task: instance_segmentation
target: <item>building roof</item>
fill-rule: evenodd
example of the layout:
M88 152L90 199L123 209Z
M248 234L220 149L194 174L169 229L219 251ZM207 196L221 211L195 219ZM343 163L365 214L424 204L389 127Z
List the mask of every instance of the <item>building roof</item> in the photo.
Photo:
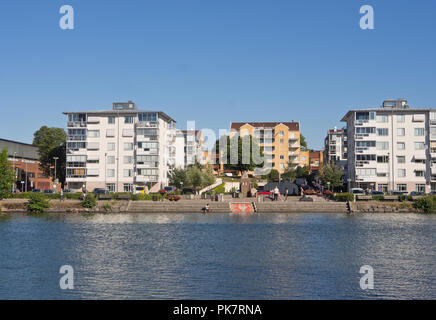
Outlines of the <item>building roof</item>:
M385 107L383 108L378 108L356 109L352 109L347 112L343 117L341 120L343 122L347 122L347 120L353 113L358 112L368 112L387 113L402 113L400 114L407 113L415 113L432 112L436 112L436 108L409 108L405 109L399 108L389 108Z
M4 150L2 149L6 148L8 149L8 156L13 157L26 159L33 160L39 160L39 156L38 147L34 146L30 144L20 142L4 139L0 139L0 150Z
M160 116L168 121L176 122L176 121L165 113L161 111L143 110L90 110L92 111L87 111L67 112L63 112L64 115L73 114L77 114L98 115L98 116L105 115L127 114L149 113L155 113L159 114L159 118Z
M299 122L232 122L230 128L235 130L239 130L242 126L247 124L253 127L264 127L273 128L281 124L286 125L290 130L295 131L299 131Z

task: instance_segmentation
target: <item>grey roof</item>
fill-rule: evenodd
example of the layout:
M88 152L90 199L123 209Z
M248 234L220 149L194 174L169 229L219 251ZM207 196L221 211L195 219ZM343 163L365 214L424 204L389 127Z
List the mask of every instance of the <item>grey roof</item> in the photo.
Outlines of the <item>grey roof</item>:
M22 158L32 160L39 160L39 156L38 147L25 143L9 140L4 139L0 139L0 150L4 150L2 149L6 148L8 149L8 156L13 157L15 152L15 157L18 158Z
M137 110L100 110L84 111L64 112L63 113L64 115L73 114L86 114L91 115L122 114L129 114L148 113L155 113L159 114L160 117L164 118L168 121L172 121L176 122L176 121L165 113L161 111L144 110L140 110L136 109Z
M375 112L382 113L380 112L391 113L393 112L398 113L410 113L431 112L436 112L436 108L389 108L387 107L383 108L379 108L355 109L350 110L345 114L341 120L342 122L346 122L348 117L353 113L356 112Z

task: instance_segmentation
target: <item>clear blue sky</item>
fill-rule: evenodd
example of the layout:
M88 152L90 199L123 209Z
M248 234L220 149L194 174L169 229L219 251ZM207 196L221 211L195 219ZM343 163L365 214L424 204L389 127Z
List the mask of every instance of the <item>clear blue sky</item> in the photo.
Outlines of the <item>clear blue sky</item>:
M134 100L141 108L162 110L177 120L182 129L188 120L197 120L197 128L229 128L229 121L300 121L302 130L312 148L321 148L327 129L336 125L341 126L340 119L350 107L378 107L383 99L405 97L413 107L430 107L436 105L436 1L385 0L381 1L333 0L268 1L244 0L105 1L101 0L27 1L17 0L0 2L0 104L1 108L0 137L31 143L34 131L42 125L65 127L64 111L110 108L112 101ZM375 30L362 31L359 27L359 7L365 4L373 5L375 12ZM59 8L66 3L75 8L75 29L67 31L59 29Z

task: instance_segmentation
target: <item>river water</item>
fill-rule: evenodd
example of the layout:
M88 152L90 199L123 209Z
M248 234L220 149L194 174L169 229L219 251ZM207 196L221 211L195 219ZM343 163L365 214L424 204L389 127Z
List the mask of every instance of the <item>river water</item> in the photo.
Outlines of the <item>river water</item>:
M23 215L0 219L0 299L436 299L436 215L400 214L361 214L350 216L342 214L270 214L248 215L214 214L124 214L120 215L65 215L30 217ZM59 283L62 276L59 271L64 264L74 268L74 290L61 290ZM370 265L374 271L374 290L361 290L359 283L362 276L359 271L363 265Z

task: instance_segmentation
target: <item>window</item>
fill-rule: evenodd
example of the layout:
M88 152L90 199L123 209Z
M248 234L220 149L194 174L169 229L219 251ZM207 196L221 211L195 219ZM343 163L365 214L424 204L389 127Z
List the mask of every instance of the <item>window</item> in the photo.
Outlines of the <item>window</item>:
M113 156L107 156L107 164L115 164L115 157Z
M110 192L115 192L115 184L113 183L109 183L107 184L106 185L106 189Z
M405 128L397 128L397 136L405 136Z
M67 155L67 162L86 162L87 160L87 156L83 155Z
M133 162L133 157L131 156L124 156L124 164L132 164Z
M387 156L377 156L377 162L380 163L388 163L389 159L389 157Z
M100 131L98 130L88 130L88 137L99 137L100 135Z
M123 187L123 191L126 192L130 193L133 192L133 184L124 184Z
M434 138L436 135L436 127L430 127L430 133L432 138Z
M378 129L377 130L377 135L380 136L388 136L389 134L388 132L390 131L386 128L380 128Z
M359 148L363 148L374 147L376 146L376 142L374 141L357 141L356 143L356 147Z
M404 123L405 121L405 115L397 115L397 123Z
M375 161L376 159L376 155L372 154L367 154L369 155L363 154L361 155L356 155L356 161Z
M405 150L405 143L403 142L397 142L397 149L400 150Z
M115 151L115 143L109 142L107 146L107 150L110 151Z
M133 143L124 143L124 150L127 151L133 150Z
M407 191L407 185L405 184L397 184L397 191L401 191L403 192Z
M280 155L280 159L283 160L284 158L284 156L282 155Z
M280 143L281 145L284 144L284 139L280 139Z
M372 112L356 112L356 120L359 121L363 121L374 120L374 113Z
M137 115L139 116L138 117L140 122L155 122L157 121L157 117L156 113L141 113Z
M379 123L387 123L388 121L388 116L386 115L377 115L376 117L376 121Z
M124 169L123 174L124 172L124 177L132 177L133 175L133 170L131 169Z
M107 172L107 177L115 177L115 169L108 169Z
M425 171L420 170L416 170L415 172L415 176L418 177L425 177Z
M406 177L406 169L398 169L397 172L398 177Z
M357 168L356 171L357 176L361 177L362 176L376 176L376 169L374 168L367 169L365 168Z
M415 189L418 193L419 192L425 193L426 190L425 189L426 185L424 184L416 184Z
M377 150L388 150L389 148L389 142L377 142L376 144Z
M414 135L417 136L424 136L424 128L415 128L414 131Z
M134 118L131 116L127 116L126 118L125 116L124 123L127 124L132 124L134 122Z
M281 170L282 169L284 168L284 164L282 162L280 165Z
M113 116L109 116L108 119L108 124L115 124L115 117Z
M397 163L400 164L404 164L405 162L405 156L397 156Z
M388 192L388 185L386 184L378 184L378 191L387 192Z
M425 143L423 142L415 142L415 150L424 150L425 148Z
M357 127L356 130L356 134L371 134L375 133L376 129L375 127Z

